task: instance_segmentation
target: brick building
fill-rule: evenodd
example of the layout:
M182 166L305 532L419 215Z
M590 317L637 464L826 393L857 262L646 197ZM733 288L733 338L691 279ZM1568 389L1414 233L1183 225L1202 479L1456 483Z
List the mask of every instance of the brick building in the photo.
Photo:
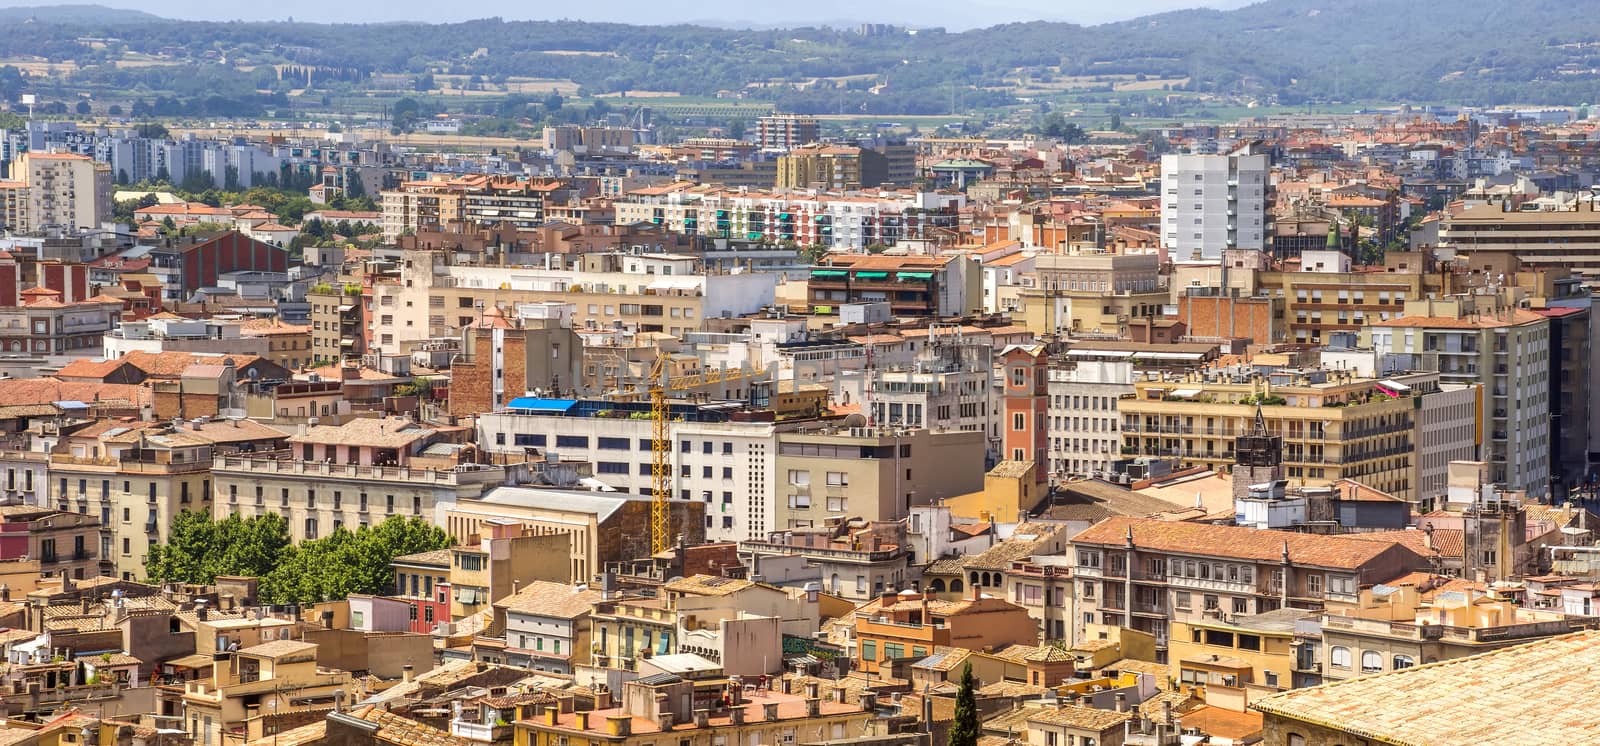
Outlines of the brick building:
M582 374L582 339L571 329L570 308L563 304L538 304L534 309L552 312L534 318L520 317L510 320L498 306L487 307L480 322L463 331L463 358L453 362L449 409L451 415L464 416L503 409L510 400L539 389L552 395L576 389Z

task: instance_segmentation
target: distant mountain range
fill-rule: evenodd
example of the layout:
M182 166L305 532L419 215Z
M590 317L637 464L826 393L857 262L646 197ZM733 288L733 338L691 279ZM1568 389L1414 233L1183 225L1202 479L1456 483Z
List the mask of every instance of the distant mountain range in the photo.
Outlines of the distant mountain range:
M164 20L159 16L143 11L111 8L92 4L67 4L63 5L20 7L0 7L0 22L11 24L33 20L38 22L95 24L100 23L129 23Z
M185 51L196 63L223 60L239 64L296 64L346 71L415 75L442 70L481 75L572 79L590 93L656 89L701 96L734 89L792 110L945 113L953 96L969 107L1099 86L1110 93L1110 76L1156 81L1144 87L1231 94L1284 103L1343 101L1579 104L1600 98L1600 15L1580 3L1552 0L1454 0L1448 4L1413 0L1267 0L1232 11L1188 10L1095 26L1040 22L1008 24L962 32L862 36L848 29L734 30L691 25L653 26L574 22L510 22L494 19L447 24L391 23L354 25L271 22L225 23L161 20L144 13L80 6L0 10L0 21L34 20L27 32L0 35L0 56L36 55L57 59L94 59L98 52L80 38L114 36L128 52ZM160 89L161 80L135 80L132 71L121 70L116 84ZM908 26L938 26L938 17L907 15ZM822 85L772 86L823 79Z

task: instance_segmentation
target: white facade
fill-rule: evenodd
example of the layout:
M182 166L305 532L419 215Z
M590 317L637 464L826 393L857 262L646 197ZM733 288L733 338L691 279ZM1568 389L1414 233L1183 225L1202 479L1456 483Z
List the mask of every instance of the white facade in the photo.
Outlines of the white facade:
M775 476L775 427L770 423L685 422L671 423L672 447L670 461L675 498L706 502L706 539L712 541L763 539L772 528L775 515L771 499ZM489 453L524 454L529 447L556 454L564 461L586 461L592 464L594 479L621 492L648 496L652 491L651 421L647 419L549 416L496 411L478 416L479 441Z
M1220 259L1225 249L1266 250L1266 192L1270 164L1267 155L1165 155L1162 159L1162 244L1173 261Z
M1417 453L1416 460L1417 478L1414 493L1424 507L1442 507L1447 489L1448 466L1451 461L1470 461L1477 458L1477 415L1479 385L1442 383L1438 392L1423 395L1417 414Z
M1121 438L1118 405L1121 394L1134 394L1132 364L1128 362L1084 361L1069 369L1050 369L1048 382L1049 470L1059 478L1076 477L1105 477L1112 473L1114 462L1120 459Z

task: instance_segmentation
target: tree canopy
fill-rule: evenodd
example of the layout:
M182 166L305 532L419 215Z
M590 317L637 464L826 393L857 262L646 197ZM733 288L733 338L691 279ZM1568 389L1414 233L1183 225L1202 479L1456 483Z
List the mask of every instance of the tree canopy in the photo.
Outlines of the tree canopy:
M270 513L244 520L234 515L219 521L202 512L185 511L175 519L168 543L152 547L145 569L152 582L179 581L193 583L212 583L219 574L253 576L261 579L260 594L265 603L306 603L345 598L352 594L388 592L393 579L389 566L394 557L417 552L446 548L452 543L442 530L417 517L393 516L374 527L363 526L354 531L339 526L328 536L292 545L287 524L282 516Z

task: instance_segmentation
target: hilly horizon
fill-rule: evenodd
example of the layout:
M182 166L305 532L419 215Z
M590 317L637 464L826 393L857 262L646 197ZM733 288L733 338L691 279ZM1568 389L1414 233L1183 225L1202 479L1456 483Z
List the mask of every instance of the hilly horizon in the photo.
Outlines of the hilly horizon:
M397 21L363 24L177 21L84 6L35 8L28 33L0 36L0 57L78 61L78 82L196 96L249 96L280 85L259 73L263 65L293 65L322 70L317 79L360 87L374 75L411 76L445 72L491 81L514 77L570 82L582 96L654 90L692 97L737 97L804 113L931 114L1014 105L1023 99L1072 100L1111 94L1150 100L1169 92L1186 96L1220 96L1292 106L1326 102L1578 103L1600 99L1600 18L1554 0L1460 0L1442 14L1432 4L1398 0L1268 0L1233 10L1189 9L1094 26L1055 22L1010 23L961 32L864 36L851 29L789 28L775 30L492 19L436 24ZM136 70L106 64L112 52L85 42L85 38L113 37L117 52L168 57L172 65Z

